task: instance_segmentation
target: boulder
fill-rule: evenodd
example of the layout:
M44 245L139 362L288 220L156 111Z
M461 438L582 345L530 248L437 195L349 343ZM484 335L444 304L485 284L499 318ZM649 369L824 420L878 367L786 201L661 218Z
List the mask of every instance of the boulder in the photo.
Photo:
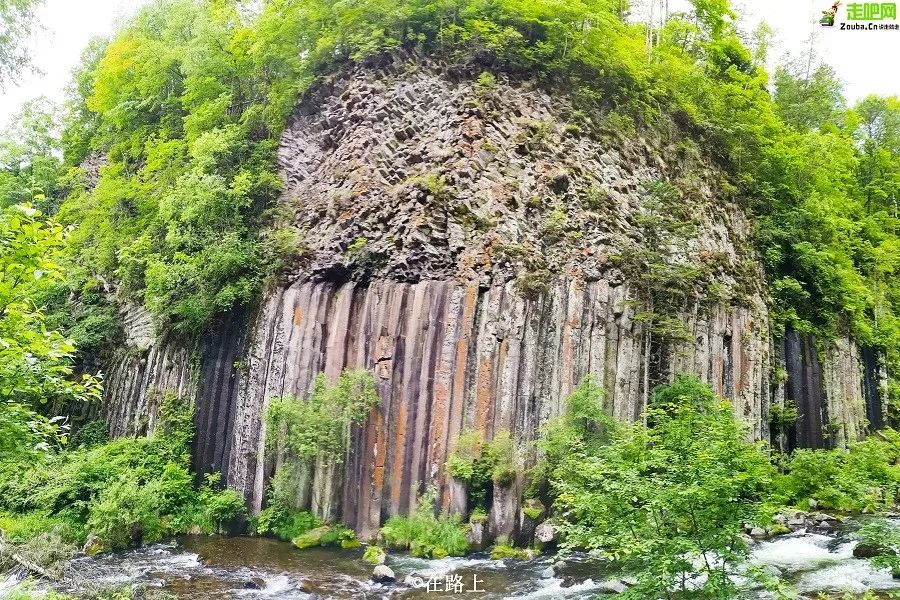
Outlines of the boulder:
M382 548L374 545L369 545L366 549L362 558L367 562L374 565L382 565L385 563L387 554Z
M265 588L265 582L263 579L256 577L252 577L245 581L243 585L244 589L260 590Z
M555 537L555 531L553 527L550 523L544 522L537 526L535 530L535 538L540 542L545 544L553 541Z
M601 593L610 593L617 594L625 591L629 588L622 580L616 579L609 579L601 582L598 586L597 590Z
M371 578L374 582L381 583L392 583L396 581L396 577L392 569L391 569L385 565L377 565L373 570Z
M293 545L300 549L304 549L320 545L323 536L331 531L331 526L322 526L313 529L305 533L298 536L291 541Z
M94 556L104 551L105 549L105 545L102 539L98 536L92 533L88 535L82 550L88 556Z
M760 527L753 527L750 531L750 535L753 537L763 537L767 535L767 534L766 530Z
M472 522L467 535L467 541L471 549L476 550L481 550L484 546L484 539L485 527L483 522Z
M892 556L896 554L895 550L889 547L876 544L869 544L864 542L860 542L853 548L853 556L857 558L865 558L865 559L888 555Z
M777 567L773 565L764 563L759 563L757 566L765 573L771 577L780 579L783 575L782 571Z

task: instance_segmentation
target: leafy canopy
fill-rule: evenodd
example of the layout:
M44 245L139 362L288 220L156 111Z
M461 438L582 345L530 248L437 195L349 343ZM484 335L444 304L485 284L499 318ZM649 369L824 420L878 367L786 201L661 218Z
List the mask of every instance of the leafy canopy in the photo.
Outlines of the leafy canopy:
M71 360L75 348L58 332L45 327L42 311L37 302L43 290L54 280L62 277L59 261L66 234L62 227L44 219L39 211L26 205L15 205L0 212L0 460L22 453L46 450L57 443L57 435L63 432L59 419L49 420L36 410L44 405L60 408L65 405L99 399L99 381L85 374L80 381L74 381Z
M596 550L636 577L639 583L623 593L627 598L676 597L678 591L692 590L692 597L715 598L732 597L734 588L728 571L747 556L748 549L741 535L744 523L758 521L775 472L762 448L746 441L746 431L735 421L731 406L694 377L678 376L673 384L658 389L646 414L648 425L615 423L601 415L598 395L585 393L592 383L573 393L578 402L554 427L556 440L548 447L555 463L550 474L551 493L564 537L563 548ZM566 453L559 452L560 431L567 431L570 441Z

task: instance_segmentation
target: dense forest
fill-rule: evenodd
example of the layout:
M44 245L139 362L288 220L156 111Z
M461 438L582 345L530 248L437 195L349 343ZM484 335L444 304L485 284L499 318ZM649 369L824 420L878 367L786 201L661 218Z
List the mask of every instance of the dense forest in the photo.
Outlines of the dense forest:
M657 386L645 375L645 403L636 422L613 418L603 401L609 392L589 376L568 393L562 409L534 427L533 464L518 464L516 430L460 431L441 473L464 489L463 510L453 510L441 491L419 481L405 515L383 510L376 540L297 501L312 466L350 461L350 446L379 405L384 376L364 368L317 376L306 393L266 401L264 456L279 456L259 512L222 472L199 464L194 443L203 422L192 399L163 389L144 435L111 435L103 403L107 369L127 345L128 311L146 311L157 340L176 340L198 365L209 334L234 314L257 315L271 289L298 278L324 252L306 223L320 219L282 201L286 183L277 161L282 134L298 122L296 107L324 95L349 74L401 64L474 83L471 110L489 114L498 86L539 90L565 120L564 135L613 147L639 140L680 173L642 189L651 207L633 218L645 245L610 260L629 280L644 282L634 301L637 321L646 324L647 348L658 348L657 339L694 343L676 317L697 302L744 306L761 296L773 340L793 331L813 336L821 353L834 340L845 338L879 358L878 401L888 426L900 421L900 98L871 96L849 106L837 74L810 47L804 56L784 56L771 74L773 31L764 24L749 32L726 0L692 0L689 11L664 13L648 24L623 0L264 0L155 0L108 39L95 39L86 49L63 98L32 100L12 120L0 140L0 565L24 572L77 597L131 598L128 591L78 589L67 561L78 553L110 552L187 533L250 534L292 540L297 547L366 545L366 559L383 563L386 550L439 559L472 551L471 531L484 526L496 500L514 488L524 527L493 540L494 559L525 559L535 552L588 553L614 563L623 575L625 598L799 597L789 582L748 563L748 533L788 534L787 515L813 510L888 515L900 498L900 435L889 427L813 450L778 440L801 415L790 400L764 407L766 436L750 435L731 404L694 375L677 373ZM691 263L692 212L705 190L753 226L725 278L718 262ZM38 26L31 0L0 0L0 85L11 85L29 67L26 39ZM900 577L900 523L875 517L855 532L874 566ZM365 286L376 280L387 251L361 236L339 250L359 269L340 276ZM507 243L506 253L529 267L515 267L516 289L530 301L549 291L553 268ZM561 247L581 243L573 203L542 206L544 243ZM439 204L448 192L445 178L424 176L403 183ZM607 195L586 186L577 206L603 206ZM765 376L774 387L788 375L774 360ZM482 216L468 212L460 220L485 230ZM29 598L28 582L5 597ZM529 142L535 148L544 132L535 124ZM540 541L544 524L556 532Z

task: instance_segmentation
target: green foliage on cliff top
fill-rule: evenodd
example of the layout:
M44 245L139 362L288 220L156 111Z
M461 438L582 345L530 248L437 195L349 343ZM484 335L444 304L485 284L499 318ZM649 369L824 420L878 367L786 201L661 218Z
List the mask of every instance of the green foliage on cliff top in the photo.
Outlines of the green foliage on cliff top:
M627 20L628 3L615 0L419 0L336 2L328 0L271 0L252 10L229 0L160 0L146 7L110 41L92 44L75 76L63 137L65 165L71 169L52 193L66 195L59 214L64 223L77 224L74 277L66 289L87 304L100 302L99 288L115 290L120 298L146 303L161 327L197 333L219 312L252 303L289 248L267 232L277 223L269 210L280 189L273 162L277 139L299 96L317 80L349 63L385 53L402 52L536 80L575 99L580 129L652 132L661 145L681 153L689 166L701 147L727 171L727 181L712 182L722 200L738 199L758 215L758 244L766 266L777 323L833 336L849 329L861 340L900 355L900 310L895 273L900 262L897 204L900 182L900 106L896 98L868 98L852 109L845 108L835 76L825 67L803 69L810 61L790 61L776 71L774 99L764 69L767 36L755 35L751 49L741 42L728 1L694 0L690 13L672 13L647 48L646 25ZM96 188L76 166L91 154L106 156ZM40 165L26 157L11 167L23 182ZM109 313L87 311L85 315L107 325Z

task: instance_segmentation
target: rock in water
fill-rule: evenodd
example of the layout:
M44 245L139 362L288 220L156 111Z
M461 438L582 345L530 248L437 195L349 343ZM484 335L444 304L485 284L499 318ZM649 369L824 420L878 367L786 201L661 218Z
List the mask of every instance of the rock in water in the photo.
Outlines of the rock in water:
M853 556L857 558L873 558L879 556L892 556L897 554L892 548L881 546L877 544L869 544L864 542L860 542L853 548Z
M331 531L331 527L327 526L322 526L313 529L305 533L298 536L291 541L293 545L300 549L304 549L321 545L322 538L327 533Z
M375 565L383 565L386 560L386 552L378 546L371 545L366 548L363 558L368 563Z
M620 580L616 579L609 579L611 580L606 580L600 583L597 591L601 593L612 593L616 594L621 593L627 590L627 586Z
M535 535L536 539L543 543L548 543L554 540L555 535L555 531L552 525L546 522L544 522L537 527L535 531Z
M253 577L244 582L244 588L247 589L260 590L266 587L265 581L262 579L257 577Z
M92 533L87 536L83 549L84 554L90 556L94 556L104 551L105 545L100 537Z
M392 583L396 581L394 571L385 565L376 565L372 573L371 579L378 583Z

